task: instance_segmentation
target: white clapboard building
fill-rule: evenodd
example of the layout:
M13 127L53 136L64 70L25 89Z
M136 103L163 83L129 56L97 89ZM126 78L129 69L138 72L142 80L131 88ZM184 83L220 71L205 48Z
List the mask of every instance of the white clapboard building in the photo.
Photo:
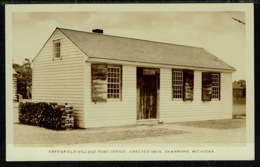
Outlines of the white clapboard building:
M13 74L12 72L13 78L12 76L13 80L13 101L17 101L17 73L13 67Z
M162 122L167 123L171 122L188 121L230 119L232 118L232 73L235 69L207 51L201 48L143 40L107 35L103 34L103 30L95 29L92 33L60 28L56 28L53 33L36 56L33 62L32 95L33 101L48 102L69 103L73 105L76 126L83 128L108 126L112 126Z

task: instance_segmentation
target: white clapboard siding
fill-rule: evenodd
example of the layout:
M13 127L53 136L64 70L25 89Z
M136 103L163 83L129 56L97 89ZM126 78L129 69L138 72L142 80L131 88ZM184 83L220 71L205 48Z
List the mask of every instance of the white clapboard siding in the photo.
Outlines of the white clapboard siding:
M172 100L172 83L171 79L172 77L172 73L171 69L162 68L160 74L160 105L160 120L166 122L194 121L203 120L227 119L232 118L232 88L231 73L221 73L221 100L214 100L207 102L201 101L201 89L202 71L194 71L194 100L192 101Z
M91 64L86 62L85 67L85 87L84 85L85 91L85 123L86 127L97 127L108 126L127 125L136 123L136 67L132 66L122 66L122 100L114 101L108 99L107 102L92 102L91 85Z
M75 117L75 123L77 127L85 128L84 117L84 105L83 101L84 97L83 85L84 81L83 77L84 67L84 56L74 44L69 40L58 30L56 31L43 48L37 56L33 65L32 94L33 101L46 102L69 103L73 105L73 109ZM58 40L56 39L60 39L61 43L61 60L53 60L53 40Z

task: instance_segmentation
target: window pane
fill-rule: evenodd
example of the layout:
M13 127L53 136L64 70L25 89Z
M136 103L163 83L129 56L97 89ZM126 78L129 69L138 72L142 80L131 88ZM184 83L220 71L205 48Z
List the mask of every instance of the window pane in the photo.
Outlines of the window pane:
M220 75L216 73L213 73L212 76L213 80L212 78L212 99L219 99L219 94L220 94L219 90L221 89L219 89L220 83L220 78L219 80L220 76L219 78Z
M53 46L54 47L53 50L54 54L53 52L54 58L59 58L60 56L60 42L58 41L54 41Z
M118 98L116 99L120 98L120 72L121 68L117 66L109 66L108 69L108 77L109 75L108 84L108 88L111 88L110 92L111 92L110 96L107 98Z
M182 98L182 89L183 85L182 82L183 76L183 72L181 71L177 71L173 70L172 80L173 86L173 98Z

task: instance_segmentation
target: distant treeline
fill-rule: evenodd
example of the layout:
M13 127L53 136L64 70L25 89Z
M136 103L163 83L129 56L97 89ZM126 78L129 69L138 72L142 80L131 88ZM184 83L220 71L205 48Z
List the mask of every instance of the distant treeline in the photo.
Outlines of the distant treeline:
M32 80L32 71L31 64L30 60L26 58L23 63L22 65L17 64L13 64L13 68L14 68L17 74L16 76L17 78L17 94L23 95L22 96L22 97L27 99L31 98L31 94Z

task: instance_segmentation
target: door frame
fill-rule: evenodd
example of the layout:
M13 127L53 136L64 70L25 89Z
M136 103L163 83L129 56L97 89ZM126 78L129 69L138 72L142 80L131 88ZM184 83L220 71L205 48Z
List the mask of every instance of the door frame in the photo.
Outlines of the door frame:
M159 107L160 93L160 69L158 68L153 68L141 67L137 67L136 70L136 105L137 103L136 112L136 119L137 121L148 120L154 120L152 119L158 120L160 116L160 110L159 112L160 105ZM140 100L140 91L139 78L143 76L148 76L146 75L151 75L155 76L156 80L155 79L156 89L156 106L155 110L156 114L156 118L146 119L141 119L139 118Z

